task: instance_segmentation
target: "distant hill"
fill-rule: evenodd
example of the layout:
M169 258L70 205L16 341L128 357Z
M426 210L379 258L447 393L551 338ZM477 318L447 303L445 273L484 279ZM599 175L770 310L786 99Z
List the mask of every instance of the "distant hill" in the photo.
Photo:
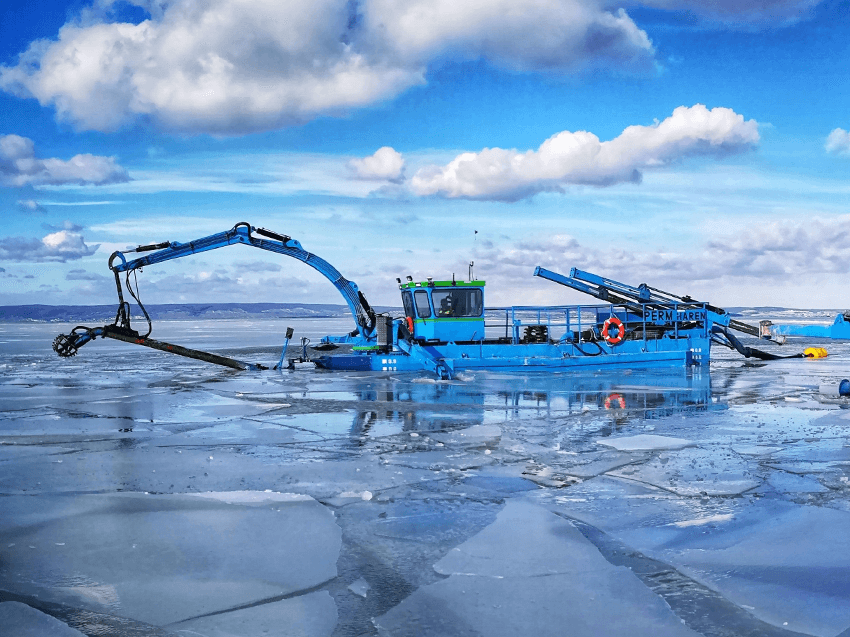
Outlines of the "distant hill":
M245 318L260 319L345 317L350 315L347 305L335 304L263 303L214 303L210 304L173 304L145 305L147 310L153 320L208 319L224 319ZM0 306L0 322L90 322L109 323L114 321L117 305L69 306L38 305ZM376 312L400 313L399 308L383 307L375 307ZM133 318L142 317L138 307L133 306Z

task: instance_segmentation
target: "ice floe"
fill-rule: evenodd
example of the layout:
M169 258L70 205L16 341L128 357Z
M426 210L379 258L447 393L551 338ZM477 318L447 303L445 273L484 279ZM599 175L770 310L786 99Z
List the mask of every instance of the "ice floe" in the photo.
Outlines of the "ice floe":
M679 449L693 444L692 441L679 438L650 434L640 434L635 436L602 439L597 441L600 445L609 446L621 451L640 451L666 449Z

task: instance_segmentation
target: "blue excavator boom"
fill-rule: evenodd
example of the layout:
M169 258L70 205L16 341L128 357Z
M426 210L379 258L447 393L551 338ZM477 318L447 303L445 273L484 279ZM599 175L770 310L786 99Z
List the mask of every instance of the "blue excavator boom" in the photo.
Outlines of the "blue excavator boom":
M124 252L116 251L109 258L109 267L115 273L120 306L125 304L119 273L128 273L146 266L240 243L297 259L318 271L332 283L344 298L354 318L356 331L367 339L375 335L375 314L356 284L346 278L332 265L320 257L303 249L296 239L261 228L256 228L245 222L239 222L232 229L186 243L170 242L138 247L125 252L150 252L152 253L128 261Z
M140 246L132 250L116 251L110 256L108 264L114 274L118 295L119 304L114 324L100 328L88 328L80 326L68 335L60 335L54 342L54 350L62 356L73 356L82 345L98 336L107 336L148 345L155 342L147 338L152 331L150 318L130 282L130 274L144 267L231 245L242 244L276 253L296 259L315 269L331 282L344 298L356 325L347 338L367 343L376 337L376 314L355 283L347 279L332 265L320 257L305 250L296 239L261 228L257 228L245 222L239 222L232 229L185 243L169 242ZM130 307L124 296L125 285L128 293L138 304L148 322L148 332L143 335L132 329L130 322ZM131 260L127 258L127 253L147 253ZM122 273L125 277L122 283Z

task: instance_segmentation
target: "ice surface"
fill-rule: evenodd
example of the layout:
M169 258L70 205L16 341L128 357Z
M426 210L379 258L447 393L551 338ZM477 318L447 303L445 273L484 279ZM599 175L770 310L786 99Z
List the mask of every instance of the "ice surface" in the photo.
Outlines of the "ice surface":
M745 521L728 529L722 539L717 537L701 539L696 535L686 544L659 553L697 579L718 590L735 603L750 608L755 615L775 625L810 634L832 637L850 626L850 538L847 533L850 523L850 513L806 506L796 507L770 508L771 518L760 518L750 513Z
M768 480L768 484L779 491L792 494L809 493L818 493L827 492L829 489L812 477L802 476L784 472L776 471L771 474Z
M19 602L9 601L0 603L0 635L11 637L85 637L84 634L53 617Z
M491 525L449 553L435 565L435 570L450 577L442 581L422 587L388 613L376 619L375 623L381 635L486 635L490 636L531 634L584 636L695 635L627 569L611 566L599 553L570 523L537 506L520 502L509 502Z
M850 344L835 343L823 362L791 360L754 364L715 349L711 369L509 374L482 371L460 380L436 382L426 374L296 371L239 373L111 342L91 342L73 360L58 359L49 348L54 336L68 325L0 325L0 600L18 600L90 636L289 634L375 635L374 617L385 634L617 634L629 621L630 635L733 634L742 615L755 622L755 634L790 637L789 629L830 637L850 627L846 531L850 509L849 401L820 393L847 376ZM259 362L277 362L283 328L275 321L171 322L160 338ZM703 608L699 595L711 593L719 601ZM331 333L315 321L308 334ZM640 560L655 560L651 577Z
M496 425L474 425L474 426L444 434L431 434L431 437L446 444L457 444L475 446L497 444L502 434L501 428Z
M612 447L621 451L637 451L646 450L677 449L685 447L693 443L688 440L658 435L645 434L635 436L612 438L598 441L599 444Z
M348 586L348 589L357 595L364 598L366 597L370 588L369 583L362 577L357 580Z
M337 622L337 610L333 599L327 591L320 591L294 598L264 604L223 614L200 618L175 624L170 628L178 635L189 637L252 637L266 635L279 635L287 637L331 637Z
M301 494L272 492L271 489L263 492L251 491L213 492L192 493L184 495L197 497L208 498L231 504L251 505L253 506L262 505L279 502L290 502L309 501L314 499L307 495Z
M46 495L36 499L19 496L4 497L5 514L0 521L0 534L15 546L0 546L0 587L38 596L54 602L79 605L100 612L110 612L155 625L164 625L222 609L312 588L334 577L341 533L332 513L313 499L257 501L267 493L248 498L243 491L230 504L214 498L177 495L118 494L68 497Z

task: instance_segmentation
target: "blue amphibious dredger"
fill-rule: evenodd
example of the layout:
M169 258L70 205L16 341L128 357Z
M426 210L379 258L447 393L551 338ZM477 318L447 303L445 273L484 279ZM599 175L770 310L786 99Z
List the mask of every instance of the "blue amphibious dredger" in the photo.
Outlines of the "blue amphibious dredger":
M379 315L375 342L356 346L351 353L328 355L313 359L316 365L325 369L391 371L432 370L441 378L450 378L457 372L480 369L527 370L561 370L575 368L611 367L618 368L708 365L711 340L725 344L739 343L726 329L742 329L755 336L758 329L731 319L723 310L687 297L678 297L644 285L634 287L573 268L569 277L538 267L533 274L610 302L604 305L520 306L497 310L485 310L484 281L398 281L405 317L397 319Z
M712 341L738 350L742 355L769 359L779 357L743 345L729 330L736 330L758 337L759 329L732 319L724 310L685 296L681 297L642 284L634 287L573 268L569 277L538 267L533 274L603 300L604 305L524 306L486 310L485 283L470 276L470 281L398 280L404 316L396 318L375 312L355 283L342 276L330 263L303 248L296 239L242 222L231 229L186 243L165 242L112 253L108 266L114 274L119 303L113 324L97 327L76 326L70 334L57 335L52 347L61 356L74 356L82 345L98 337L118 340L238 369L266 369L260 366L151 339L152 323L129 278L144 267L232 245L257 248L302 261L326 277L343 296L354 320L354 330L347 335L324 337L324 345L331 349L340 343L352 346L350 352L325 355L312 359L317 367L334 370L429 371L444 379L460 371L480 369L562 370L571 368L608 367L617 368L708 365ZM123 293L125 289L139 306L147 322L147 333L141 334L131 326L131 308ZM128 252L144 254L134 259L127 259ZM301 360L307 359L305 344Z

